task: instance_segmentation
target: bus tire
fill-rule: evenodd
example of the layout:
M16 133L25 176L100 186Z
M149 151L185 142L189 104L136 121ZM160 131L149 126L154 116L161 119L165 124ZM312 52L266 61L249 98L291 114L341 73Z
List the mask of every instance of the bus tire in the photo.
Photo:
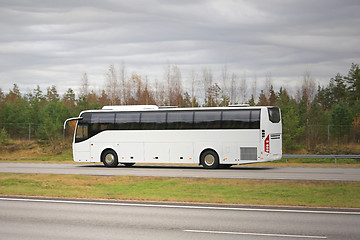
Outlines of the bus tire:
M118 157L115 151L110 149L108 149L104 151L101 156L102 156L101 159L103 163L106 167L116 167L118 164Z
M219 167L219 159L218 155L215 151L211 150L205 150L201 155L200 162L203 167L209 169L215 169Z
M221 164L219 165L221 169L227 169L231 168L232 164Z
M131 167L136 163L123 163L122 164L126 166L124 167Z

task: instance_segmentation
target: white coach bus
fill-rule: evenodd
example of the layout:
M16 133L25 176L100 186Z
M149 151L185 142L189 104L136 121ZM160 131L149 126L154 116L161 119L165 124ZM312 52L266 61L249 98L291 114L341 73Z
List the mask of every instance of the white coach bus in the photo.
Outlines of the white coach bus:
M64 128L69 120L77 120L73 143L73 157L75 162L101 162L108 167L115 167L120 163L130 167L136 163L186 163L199 164L206 168L229 167L233 165L279 160L282 156L282 126L280 109L276 107L241 107L237 106L209 108L165 108L149 105L139 106L106 106L101 110L89 110L81 112L78 118L67 119L64 124Z

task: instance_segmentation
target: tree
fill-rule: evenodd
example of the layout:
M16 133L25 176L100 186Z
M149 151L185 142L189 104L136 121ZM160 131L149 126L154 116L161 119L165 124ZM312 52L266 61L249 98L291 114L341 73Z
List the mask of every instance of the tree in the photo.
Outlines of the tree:
M53 85L52 86L47 88L47 93L45 97L48 102L59 102L60 98L59 97L59 93L58 95L56 87L57 86Z
M88 77L86 72L84 72L82 77L81 80L80 96L85 96L85 97L87 96L89 92L89 88Z
M220 106L221 102L221 89L217 83L215 83L208 88L207 93L207 99L206 97L204 106L207 107L213 107Z
M352 103L360 100L360 71L359 64L352 63L352 65L346 77L344 77L348 85L348 89L350 93L350 100Z
M14 83L13 87L5 97L0 114L0 120L5 123L21 124L28 123L31 119L29 114L30 110L29 104L26 99L26 98L21 95L18 85ZM19 138L27 132L29 131L20 125L13 125L7 129L8 135L15 138Z
M191 82L191 89L190 93L191 101L191 105L188 107L195 107L195 105L197 105L196 97L197 93L197 87L199 84L198 76L197 71L196 73L194 69L192 69L190 78ZM187 93L186 91L184 95L184 99L186 97L185 94Z
M343 137L349 134L349 131L351 127L352 121L353 121L351 113L348 107L345 103L341 101L338 105L335 106L332 112L331 118L332 122L332 132L335 136L339 137L338 138L339 143L340 141L345 138Z
M301 119L297 109L297 105L295 99L291 98L288 93L286 89L280 88L276 104L281 110L282 116L283 140L283 144L284 152L289 152L298 148L301 147L300 140L303 135L305 128L301 123Z
M259 98L258 105L261 106L268 106L269 104L268 100L264 92L264 90L261 90L261 92L259 96Z
M238 76L234 73L232 73L231 79L230 96L230 104L236 104L237 102L237 86Z
M345 81L342 75L338 73L335 77L336 78L331 78L329 86L331 86L331 94L333 99L336 104L340 103L342 101L346 101L346 100L348 97L348 92Z
M75 95L74 91L70 88L68 88L67 92L64 94L62 100L68 109L75 109L75 104L76 98L75 100ZM87 96L88 94L87 92L86 95L81 95L83 96Z
M316 86L315 81L312 77L310 73L311 72L305 72L305 75L304 73L301 89L301 94L300 98L306 105L307 109L311 108L310 107L310 105L313 100L315 96Z
M120 104L119 101L119 84L117 74L115 68L113 64L112 63L109 67L108 71L106 74L106 87L105 85L106 90L106 94L107 94L110 101L110 104L113 105Z
M297 149L301 147L301 144L298 143L300 139L303 135L305 128L304 126L301 126L301 120L299 115L294 104L290 104L281 108L282 112L283 132L283 143L284 151L286 152Z
M1 88L0 89L0 103L2 103L5 97L3 92Z
M170 89L169 104L172 106L181 106L183 100L182 97L183 93L182 92L182 86L181 82L182 80L181 76L181 72L179 68L175 65L173 65L171 69L170 81L171 85Z
M129 90L128 85L126 81L126 68L125 63L126 62L122 61L120 69L120 79L122 94L122 99L121 103L124 104L126 104L126 101L128 97L128 94Z
M48 140L52 143L53 147L55 147L55 142L62 137L62 129L64 121L71 116L69 110L63 102L49 102L44 108L41 113L42 117L41 127L38 130L36 134L39 139Z
M42 119L41 116L41 112L45 105L47 104L46 99L39 85L37 85L37 88L32 91L33 92L28 95L29 107L29 116L30 122L37 124L41 123ZM34 128L31 129L33 132L37 130Z
M240 89L241 103L245 103L247 99L247 81L245 73L241 79L240 86L239 91Z
M275 106L277 101L277 94L276 96L275 92L273 88L273 85L271 85L270 90L270 96L268 102L270 106Z
M45 100L45 96L44 96L42 91L39 85L37 85L37 88L33 90L33 92L28 95L28 98L31 105L44 103L46 99Z
M6 95L6 99L5 99L7 102L14 103L17 101L21 100L21 94L19 88L17 84L13 84L13 89L9 91L10 92Z
M205 106L212 106L213 102L214 102L212 98L213 98L213 76L211 69L207 68L204 68L202 74L202 80L204 87L204 101Z
M222 69L222 87L221 85L222 93L222 101L221 106L228 106L230 100L228 96L229 96L228 83L229 79L229 75L227 65L224 65Z

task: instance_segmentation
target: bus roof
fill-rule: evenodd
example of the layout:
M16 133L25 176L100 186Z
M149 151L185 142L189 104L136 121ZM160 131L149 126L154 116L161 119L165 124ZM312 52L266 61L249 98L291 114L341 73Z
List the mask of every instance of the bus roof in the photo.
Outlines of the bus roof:
M275 106L250 106L234 105L226 107L200 107L188 108L166 107L159 107L155 105L124 105L122 106L104 106L102 109L98 110L86 110L81 112L80 115L83 113L88 112L126 112L141 111L139 112L148 111L182 111L201 110L199 111L206 110L231 110L238 109L236 110L245 109L254 109L271 108Z

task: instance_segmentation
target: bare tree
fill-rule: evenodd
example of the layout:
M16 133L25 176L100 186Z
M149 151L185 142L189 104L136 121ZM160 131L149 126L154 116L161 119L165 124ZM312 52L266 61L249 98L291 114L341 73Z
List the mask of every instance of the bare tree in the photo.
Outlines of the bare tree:
M229 78L229 74L227 66L228 65L224 65L222 69L222 84L221 88L223 92L224 95L229 96L228 85Z
M213 101L213 96L212 92L213 84L213 75L211 69L207 68L204 68L203 70L202 77L202 81L204 85L204 101L206 106L210 106Z
M237 77L236 73L232 73L231 79L230 96L230 104L236 104L237 102L237 87L238 75Z
M164 106L166 101L166 94L165 87L164 83L159 83L158 79L156 79L155 82L155 90L154 99L157 105L160 106Z
M173 65L171 70L170 81L171 85L170 92L170 96L169 101L170 99L170 105L179 106L181 106L182 102L182 85L181 80L182 82L181 72L179 68L175 65Z
M254 78L254 80L252 84L252 98L254 101L255 104L255 99L257 99L257 76L255 73Z
M120 85L122 96L121 102L122 104L126 104L128 96L129 89L128 85L126 81L126 68L125 63L123 60L120 67Z
M191 85L191 106L194 107L196 102L196 94L198 89L197 88L198 84L199 85L198 73L193 69L192 69L190 77Z
M166 99L167 105L170 105L171 89L171 66L169 62L168 63L168 64L165 68L165 81L167 84L167 101Z
M119 84L119 83L116 71L114 65L110 65L109 68L108 72L106 74L106 92L109 98L110 102L110 104L114 105L118 103Z
M240 102L245 103L247 100L247 83L246 74L244 73L243 77L241 79L240 86L239 91L240 89L240 94L242 98L242 101Z
M88 96L89 92L89 88L88 77L86 72L84 72L82 77L81 80L80 96L81 96L85 97Z
M314 99L316 91L316 84L314 79L311 75L310 72L305 72L303 78L303 82L301 87L302 97L303 100L306 101L307 105L310 106L310 104Z
M265 82L264 93L267 99L271 98L270 97L271 92L270 92L272 84L272 78L271 73L267 73L265 77Z

